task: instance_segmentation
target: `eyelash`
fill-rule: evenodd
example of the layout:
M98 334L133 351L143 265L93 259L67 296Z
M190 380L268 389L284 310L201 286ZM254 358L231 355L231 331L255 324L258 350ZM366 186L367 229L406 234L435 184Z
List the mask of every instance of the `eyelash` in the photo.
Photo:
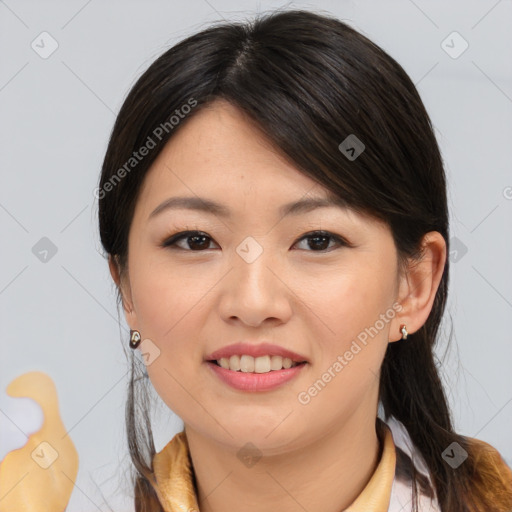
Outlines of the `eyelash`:
M183 239L191 238L196 236L203 237L213 240L212 238L202 231L194 230L190 231L185 231L177 233L165 239L160 245L160 247L182 250L186 252L203 252L210 249L193 250L191 249L185 249L175 246L177 242ZM330 232L322 230L317 230L305 234L294 243L295 244L309 238L329 238L335 241L340 246L352 247L352 245L343 238ZM317 251L311 250L306 252L313 252L322 253L331 252L327 249Z

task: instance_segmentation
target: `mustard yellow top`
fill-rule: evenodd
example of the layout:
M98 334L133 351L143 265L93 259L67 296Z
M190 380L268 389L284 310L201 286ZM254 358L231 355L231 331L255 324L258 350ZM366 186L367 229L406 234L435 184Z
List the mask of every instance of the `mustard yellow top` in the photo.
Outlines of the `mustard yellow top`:
M194 483L194 479L186 433L182 431L174 436L172 440L159 452L153 458L154 475L156 480L153 484L164 512L199 512ZM361 493L344 512L410 512L411 487L396 477L397 454L392 432L389 426L378 417L378 432L381 445L381 456L375 471ZM512 471L495 448L480 439L466 438L469 442L474 467L479 467L479 474L471 485L475 492L474 496L477 500L473 506L474 510L488 510L491 503L495 512L512 512ZM431 499L420 493L418 506L422 512L439 512L440 508L435 496Z
M190 464L188 444L185 432L183 431L175 435L171 441L159 452L153 457L153 467L157 485L156 489L159 500L165 512L188 512L199 511L193 480L192 470ZM395 475L396 455L395 446L391 431L385 423L381 422L383 433L382 453L377 467L369 481L361 493L351 505L347 508L345 512L387 512L389 507L391 491Z

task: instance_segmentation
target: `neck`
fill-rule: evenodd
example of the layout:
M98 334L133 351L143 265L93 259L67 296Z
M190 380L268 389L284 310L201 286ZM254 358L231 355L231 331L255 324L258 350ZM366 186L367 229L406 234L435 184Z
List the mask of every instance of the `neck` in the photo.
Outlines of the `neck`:
M236 456L237 449L231 450L187 426L185 428L196 481L198 506L201 512L222 512L228 510L236 510L242 512L254 512L264 510L278 510L282 512L294 512L308 510L321 510L325 512L338 512L348 507L363 490L375 470L381 456L381 447L376 428L376 417L361 418L356 415L344 425L298 450L268 457L262 456L252 467L245 467Z

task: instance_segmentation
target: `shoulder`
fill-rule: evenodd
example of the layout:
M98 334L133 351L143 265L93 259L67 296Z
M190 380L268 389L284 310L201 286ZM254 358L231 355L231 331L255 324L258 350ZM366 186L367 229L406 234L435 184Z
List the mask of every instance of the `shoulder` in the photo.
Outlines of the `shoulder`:
M512 512L512 470L503 459L499 452L491 445L477 438L464 437L465 443L463 449L467 452L467 456L463 463L469 465L470 483L468 493L472 498L471 510L490 510L489 506L492 502L492 510L496 512ZM410 471L411 459L401 449L397 447L397 472L392 488L389 512L408 512L412 510ZM423 512L440 512L439 505L435 497L423 491L423 486L421 486L418 498L418 511ZM413 449L413 456L414 464L418 470L418 455Z
M478 494L484 498L484 501L493 502L501 507L502 510L508 512L512 509L512 470L503 459L498 451L491 445L481 440L475 438L465 437L467 442L468 454L468 458L471 458L471 467L474 469L473 474L474 476L472 484Z
M465 450L465 459L461 464L465 466L469 481L466 497L470 501L474 501L471 510L492 510L496 512L512 512L512 470L504 460L498 450L488 443L479 439L460 435L461 439L459 448ZM411 469L413 465L419 474L420 494L420 511L439 510L435 495L431 497L428 487L432 486L429 472L421 455L411 441L407 431L400 422L392 418L386 422L392 430L396 447L397 461L395 482L392 495L398 510L404 511L409 510L411 496ZM421 477L427 478L430 486L422 485ZM396 510L390 507L390 511Z
M509 483L512 482L512 470L506 463L497 449L488 443L477 438L465 437L472 454L474 460L490 466L497 473L503 476Z

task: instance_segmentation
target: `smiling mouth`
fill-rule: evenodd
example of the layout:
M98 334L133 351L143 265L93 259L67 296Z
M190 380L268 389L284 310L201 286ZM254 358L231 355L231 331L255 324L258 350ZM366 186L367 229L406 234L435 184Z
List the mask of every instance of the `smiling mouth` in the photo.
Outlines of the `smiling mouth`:
M236 372L253 373L267 373L295 367L301 365L306 364L306 361L298 362L293 361L289 358L276 355L271 356L269 355L254 357L247 355L234 355L229 358L225 357L215 360L207 361L228 370Z

